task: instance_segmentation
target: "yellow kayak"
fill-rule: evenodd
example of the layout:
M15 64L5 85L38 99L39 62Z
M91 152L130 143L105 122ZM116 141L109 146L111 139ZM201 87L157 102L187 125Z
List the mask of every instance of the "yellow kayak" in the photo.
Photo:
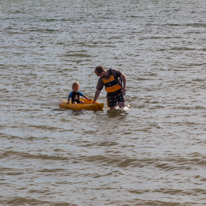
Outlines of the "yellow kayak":
M84 104L70 104L72 103L67 104L66 105L67 101L63 100L59 103L59 107L62 108L76 110L83 110L81 109L88 110L103 110L104 104L104 103L97 102L94 104L92 104L93 100L90 101L86 99L80 99L80 101L84 101Z

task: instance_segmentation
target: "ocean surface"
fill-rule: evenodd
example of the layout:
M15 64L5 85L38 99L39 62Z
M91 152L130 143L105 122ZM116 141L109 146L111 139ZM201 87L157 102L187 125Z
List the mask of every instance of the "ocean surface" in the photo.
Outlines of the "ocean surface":
M0 174L0 205L25 206L35 205L46 206L137 206L141 205L156 206L201 206L206 205L206 50L206 0L183 0L179 1L163 0L55 0L0 0ZM66 100L74 80L80 83L80 91L90 98L94 97L97 80L94 70L97 65L103 65L106 69L117 68L127 76L126 104L129 110L108 110L106 103L106 93L103 89L97 101L105 103L104 111L76 111L60 109L58 104L62 99Z

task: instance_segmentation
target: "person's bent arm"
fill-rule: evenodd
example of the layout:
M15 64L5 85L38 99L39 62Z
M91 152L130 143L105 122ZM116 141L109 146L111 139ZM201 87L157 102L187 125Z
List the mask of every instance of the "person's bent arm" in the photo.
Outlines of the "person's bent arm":
M124 93L126 90L126 76L123 74L119 77L123 79L122 93Z
M70 102L70 98L68 96L68 100L66 104L69 104Z
M84 98L90 101L91 99L84 95L83 96Z
M98 98L101 91L102 90L96 90L95 95L93 101L92 105L93 104L94 104Z

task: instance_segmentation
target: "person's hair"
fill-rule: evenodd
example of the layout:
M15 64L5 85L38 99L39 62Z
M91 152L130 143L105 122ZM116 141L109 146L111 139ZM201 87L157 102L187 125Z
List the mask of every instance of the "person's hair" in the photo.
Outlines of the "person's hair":
M76 86L80 87L79 86L79 83L78 82L74 82L72 85L72 89Z
M104 66L98 66L95 68L95 71L99 76L102 72L107 71L102 67Z

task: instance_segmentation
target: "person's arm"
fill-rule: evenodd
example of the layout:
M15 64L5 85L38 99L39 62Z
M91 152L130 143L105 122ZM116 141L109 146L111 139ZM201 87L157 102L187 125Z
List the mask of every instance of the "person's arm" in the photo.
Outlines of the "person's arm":
M94 104L98 98L101 91L102 90L96 90L95 95L93 101L92 105L93 104Z
M90 101L92 100L87 97L88 96L83 95L84 98Z
M68 97L68 102L66 104L70 103L70 97Z
M90 99L85 95L81 92L79 90L80 96L81 96L90 101L92 99Z
M68 95L68 102L65 104L69 104L70 102L70 98L72 97L73 91Z
M123 81L122 89L122 93L124 93L126 90L126 76L122 73L120 77Z

